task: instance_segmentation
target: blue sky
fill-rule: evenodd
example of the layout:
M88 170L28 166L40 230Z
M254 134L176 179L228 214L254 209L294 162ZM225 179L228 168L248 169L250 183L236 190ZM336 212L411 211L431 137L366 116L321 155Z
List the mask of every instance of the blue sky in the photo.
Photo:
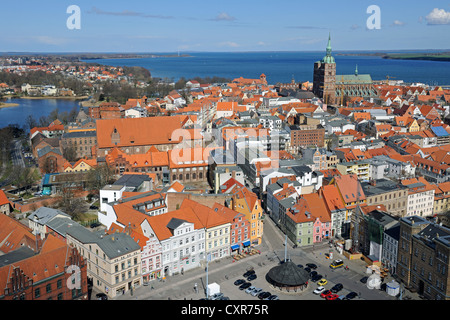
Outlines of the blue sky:
M18 1L2 1L2 10L0 42L0 52L154 52L199 51L309 51L324 50L329 32L332 36L333 50L394 50L417 49L450 49L450 1L436 0L421 1L395 0L324 0L320 1L288 0L267 1L263 0L230 0L226 1L170 0L87 1L83 0L22 0ZM81 10L81 30L69 30L65 24L70 15L65 11L69 5L77 5ZM378 5L381 11L381 29L369 30L365 25L370 15L366 12L369 5Z

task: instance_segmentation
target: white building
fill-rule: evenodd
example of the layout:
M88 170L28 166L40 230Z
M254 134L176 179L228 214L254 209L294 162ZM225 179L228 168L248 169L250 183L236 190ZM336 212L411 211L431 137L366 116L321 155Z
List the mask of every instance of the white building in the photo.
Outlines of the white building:
M186 271L200 266L200 262L206 258L205 253L205 229L194 213L191 208L183 208L166 214L147 218L143 225L144 234L148 236L155 236L161 244L162 252L162 275L163 277Z
M407 211L406 216L411 216L416 215L422 217L429 216L433 214L434 199L435 190L430 186L428 186L420 182L406 185L408 189L408 194Z
M106 185L105 187L100 190L100 211L105 212L107 211L107 204L112 202L116 202L118 200L122 198L122 194L125 190L127 186L121 185Z
M125 110L125 117L128 118L140 118L147 117L148 114L146 109L141 107L135 107Z
M134 196L130 196L124 199L120 198L116 201L102 204L104 209L98 212L98 219L100 223L104 225L109 229L112 224L117 223L123 227L127 227L118 221L118 217L121 212L130 212L136 211L144 214L148 216L154 216L163 214L168 212L167 205L164 194L159 193L152 191L140 193Z

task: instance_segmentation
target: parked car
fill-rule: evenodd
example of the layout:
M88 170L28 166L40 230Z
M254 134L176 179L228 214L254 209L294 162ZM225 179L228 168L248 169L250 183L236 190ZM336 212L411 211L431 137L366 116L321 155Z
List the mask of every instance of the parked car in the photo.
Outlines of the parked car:
M313 292L313 293L318 295L322 293L326 290L325 287L321 286L317 287Z
M307 267L305 267L304 270L309 273L311 272L311 268Z
M296 265L300 268L301 268L305 267L301 264Z
M360 281L361 283L366 284L368 279L368 278L369 277L365 276L364 277L360 279Z
M247 281L251 281L256 279L257 277L258 276L254 273L255 274L251 274L251 275L247 277Z
M239 286L239 290L244 290L251 286L251 283L250 282L246 282L244 283Z
M256 287L255 286L251 286L249 287L245 290L245 294L246 293L250 294L252 291L256 289Z
M262 292L258 294L258 298L262 300L269 298L271 295L271 293L269 292Z
M334 293L336 293L342 290L343 289L343 285L340 283L337 284L331 288L331 291Z
M239 286L246 282L244 279L239 279L235 281L234 284L234 285Z
M333 293L329 290L327 290L323 291L320 295L322 298L326 298L327 296L332 294Z
M322 279L324 277L320 274L318 274L310 279L312 280L310 281L316 282Z
M224 295L225 294L218 292L220 293L216 293L211 296L210 295L210 300L220 300Z
M313 263L307 263L306 266L312 269L317 269L317 265Z
M311 270L310 275L311 278L317 275L319 273L316 271L312 271Z
M271 295L271 296L266 299L268 300L279 300L279 297L276 295Z
M350 300L353 299L359 295L355 292L351 292L347 294L345 298L346 300Z
M260 294L262 292L262 288L256 288L255 291L254 289L252 293L251 291L251 295L253 296L256 296Z
M97 301L98 300L108 300L108 296L104 293L100 293L96 294Z
M252 269L253 270L249 270L244 273L243 276L244 277L246 278L255 273L256 272Z
M327 296L326 295L326 300L334 300L338 299L339 295L335 294L331 293L333 294L331 294Z
M91 228L95 228L101 226L101 223L97 222L94 222L90 224L90 226Z
M317 283L319 286L323 286L327 284L328 283L326 279L324 278L320 279Z

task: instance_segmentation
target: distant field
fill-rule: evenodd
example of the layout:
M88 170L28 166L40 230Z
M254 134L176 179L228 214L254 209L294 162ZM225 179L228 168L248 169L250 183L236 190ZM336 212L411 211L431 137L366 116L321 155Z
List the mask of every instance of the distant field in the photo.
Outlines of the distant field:
M391 59L412 60L420 60L439 61L450 61L450 53L434 53L426 54L414 53L410 53L408 54L387 54L382 57L385 59Z

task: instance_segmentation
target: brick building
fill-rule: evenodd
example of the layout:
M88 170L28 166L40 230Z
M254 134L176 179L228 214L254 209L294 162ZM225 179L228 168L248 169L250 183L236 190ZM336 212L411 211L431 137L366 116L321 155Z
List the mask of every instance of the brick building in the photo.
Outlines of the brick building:
M115 102L103 102L98 106L92 106L88 107L88 115L90 118L97 119L114 119L123 118L125 114L125 110L119 103Z
M67 245L62 241L51 235L49 235L38 254L26 248L21 248L9 254L10 260L2 255L2 261L9 261L1 264L0 271L0 285L2 289L0 292L0 300L88 300L87 279L87 269L85 261L76 249ZM79 271L79 276L73 273Z
M313 86L313 92L319 97L324 99L325 103L329 104L333 104L335 102L336 94L336 65L334 57L332 55L331 40L331 36L329 36L328 43L326 50L326 56L321 60L314 63Z
M417 291L419 295L423 295L426 299L437 300L450 300L449 270L450 262L450 229L433 223L419 216L408 216L400 219L400 233L397 262L397 275L404 284L407 287Z
M61 140L61 148L69 148L71 147L75 149L77 159L86 157L91 158L93 154L92 150L96 147L97 141L97 136L96 131L89 130L87 131L79 131L67 132L62 135Z
M289 125L290 139L290 151L294 153L299 153L300 148L304 148L309 146L324 147L325 129L320 125L317 126L313 125Z
M48 173L52 173L61 172L65 169L63 167L65 160L59 148L54 148L47 146L42 149L38 150L38 164L41 174Z

